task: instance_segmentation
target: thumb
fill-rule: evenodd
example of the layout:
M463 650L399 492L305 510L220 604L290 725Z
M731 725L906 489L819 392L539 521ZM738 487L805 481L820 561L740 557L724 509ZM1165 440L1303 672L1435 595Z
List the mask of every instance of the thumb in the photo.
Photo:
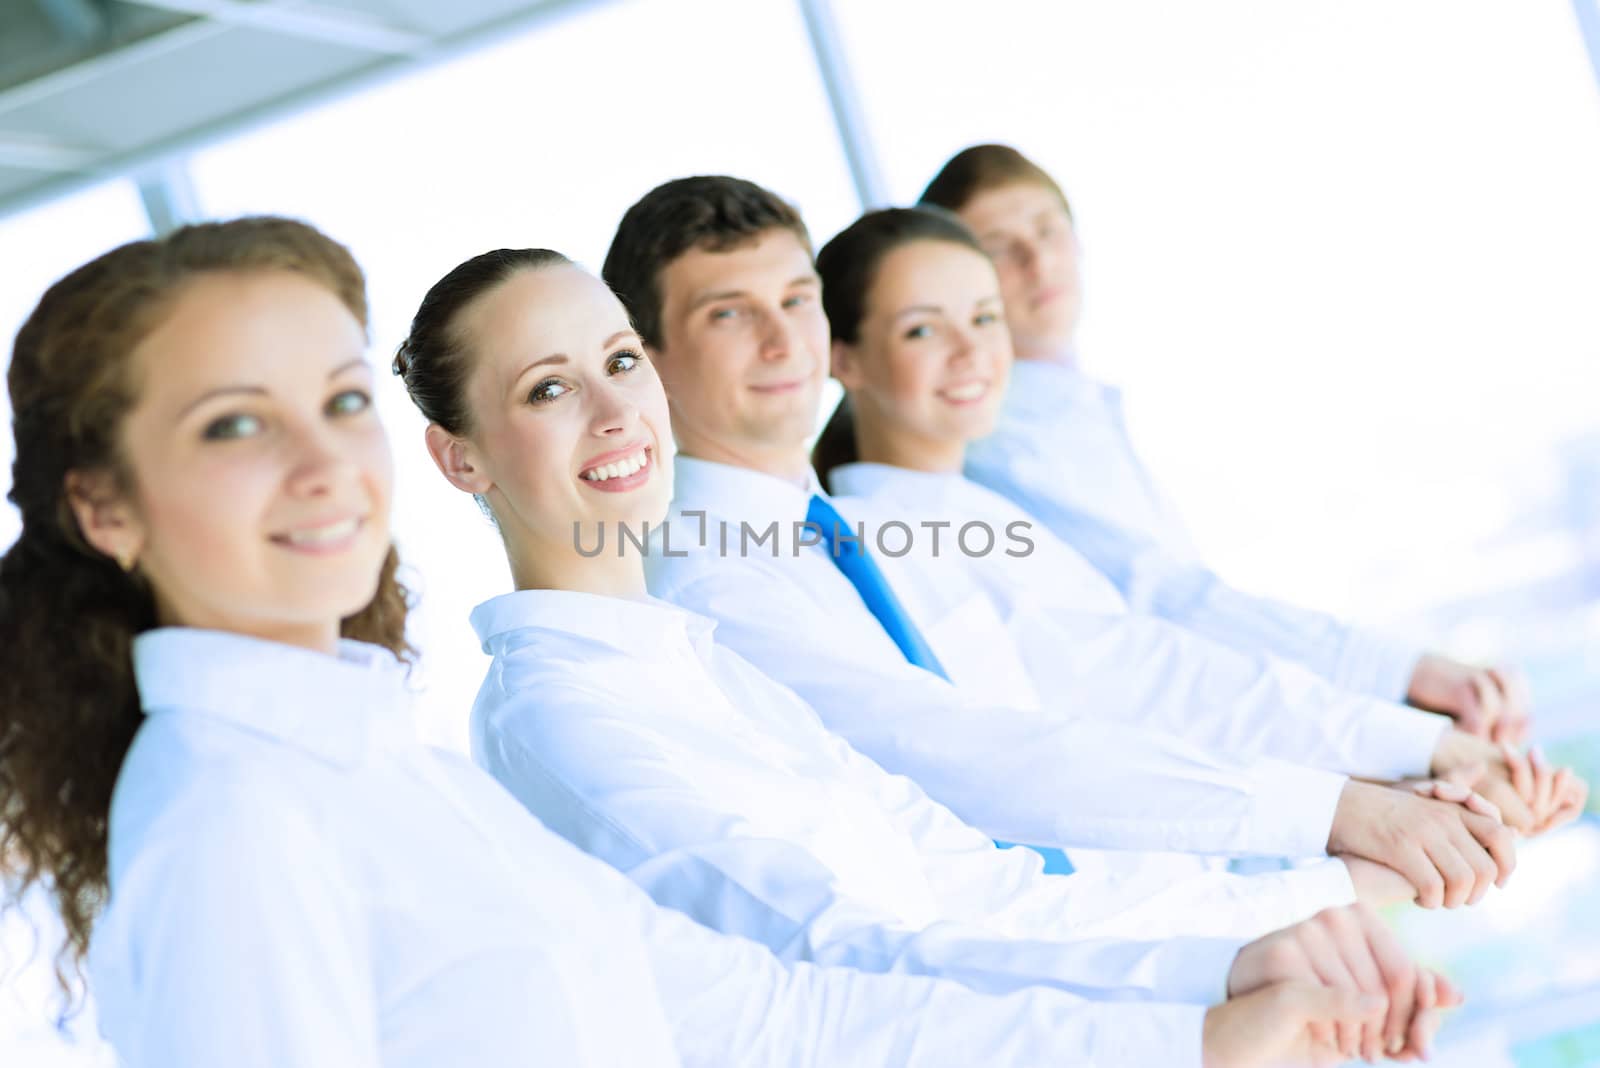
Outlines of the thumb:
M1482 761L1476 761L1447 770L1442 778L1446 781L1471 789L1487 774L1487 765Z

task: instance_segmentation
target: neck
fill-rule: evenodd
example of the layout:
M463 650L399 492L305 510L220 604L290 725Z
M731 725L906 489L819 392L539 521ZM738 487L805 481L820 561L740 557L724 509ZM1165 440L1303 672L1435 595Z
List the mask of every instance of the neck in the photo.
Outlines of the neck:
M605 523L601 524L583 524L569 544L557 545L525 543L507 546L514 587L518 590L551 589L633 599L647 596L642 553L635 543L644 541L645 530L630 525Z
M337 655L341 631L341 620L335 619L319 622L274 624L267 622L244 621L179 612L156 592L155 599L157 621L160 626L192 628L219 631L300 648L329 655Z
M959 473L964 465L965 442L961 440L939 440L912 434L889 426L876 418L863 418L862 409L857 407L855 429L858 455L861 461L932 473Z
M802 488L809 485L811 473L810 459L803 442L791 448L757 449L728 447L716 442L680 438L678 442L678 454L687 457L747 469L778 478Z
M1071 368L1077 368L1077 356L1073 337L1069 335L1064 338L1026 338L1013 336L1013 346L1015 358L1020 361L1030 361L1055 363Z

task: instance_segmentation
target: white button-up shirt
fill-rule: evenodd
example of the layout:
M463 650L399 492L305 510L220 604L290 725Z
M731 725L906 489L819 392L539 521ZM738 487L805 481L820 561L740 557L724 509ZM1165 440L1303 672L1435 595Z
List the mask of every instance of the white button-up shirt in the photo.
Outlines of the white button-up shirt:
M973 522L996 532L1014 531L1028 540L1007 552L1003 533L994 551L971 556L948 534L942 547L925 538L911 540L906 554L883 560L881 564L953 678L964 672L957 684L979 686L994 672L993 662L974 662L972 651L1013 644L1041 703L1086 709L1176 734L1237 758L1263 754L1348 774L1383 779L1427 774L1440 739L1450 726L1448 719L1339 689L1298 665L1212 642L1165 620L1130 614L1121 596L1089 562L1005 498L957 474L928 473L879 464L856 463L831 472L837 507L875 529L895 520L921 530L942 521L952 533ZM948 605L950 589L977 584L993 612Z
M719 622L718 639L803 698L832 730L889 771L907 776L965 821L997 839L1055 846L1299 857L1324 852L1344 776L1268 758L1237 764L1180 738L1113 721L1109 715L1007 703L978 686L957 686L908 662L824 548L791 534L804 521L815 484L802 487L749 469L678 456L673 510L646 560L652 594ZM776 538L755 543L775 523Z
M989 998L937 980L781 964L762 946L710 932L674 911L657 907L625 878L542 827L505 791L467 761L420 745L411 720L403 673L387 651L344 642L340 658L217 632L161 628L136 639L133 662L146 714L117 781L110 822L111 902L95 930L90 970L103 1028L129 1068L439 1068L443 1066L614 1066L863 1064L1038 1063L1041 1038L1076 1019L1078 1000L1047 990ZM1197 1064L1201 1009L1180 1005L1149 1023Z
M1300 664L1340 687L1391 701L1403 700L1422 648L1366 628L1347 625L1326 614L1243 593L1227 585L1203 565L1178 515L1137 457L1124 422L1120 393L1060 361L1017 361L995 433L968 448L965 473L974 481L1007 497L1094 564L1124 594L1133 610L1166 618L1204 636L1247 652L1270 654Z
M762 941L784 959L846 965L867 971L941 975L990 993L1039 984L1098 998L1204 1002L1223 998L1226 973L1241 941L1302 917L1320 905L1312 871L1251 878L1213 874L1137 898L1115 883L1046 875L1032 852L998 849L904 778L887 774L826 730L804 701L713 641L713 622L659 601L622 599L565 591L533 590L502 595L477 606L471 620L493 661L473 711L473 756L551 828L627 873L656 899L712 927ZM1095 1004L1086 1003L1059 1043L1090 1063L1116 1063ZM1127 1063L1164 1064L1190 1056L1153 1049ZM1348 882L1338 861L1325 861L1324 883ZM1143 941L1179 931L1236 937ZM1157 1026L1158 1043L1168 1043L1172 1028ZM1159 1020L1171 1008L1149 1006Z

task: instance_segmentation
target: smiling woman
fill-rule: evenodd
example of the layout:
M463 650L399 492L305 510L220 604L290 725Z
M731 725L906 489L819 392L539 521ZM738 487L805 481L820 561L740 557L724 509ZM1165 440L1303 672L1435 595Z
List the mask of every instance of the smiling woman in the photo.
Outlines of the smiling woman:
M66 955L80 959L108 890L108 829L113 785L142 718L131 656L135 636L161 623L235 623L243 630L331 642L337 634L311 634L315 616L287 609L286 597L316 591L316 607L347 633L402 650L405 603L386 538L387 459L364 408L363 372L349 361L361 351L366 306L360 272L343 248L304 225L273 218L192 228L167 241L125 244L51 286L17 337L9 373L17 460L11 498L21 512L22 534L0 563L0 812L0 854L22 890L39 881L51 886L67 928ZM362 464L336 467L337 496L319 481L299 495L275 493L267 483L295 464L301 479L328 465L314 443L329 435L367 441ZM261 390L262 368L291 372L303 403L291 409ZM327 541L327 525L375 515L381 520L337 543Z

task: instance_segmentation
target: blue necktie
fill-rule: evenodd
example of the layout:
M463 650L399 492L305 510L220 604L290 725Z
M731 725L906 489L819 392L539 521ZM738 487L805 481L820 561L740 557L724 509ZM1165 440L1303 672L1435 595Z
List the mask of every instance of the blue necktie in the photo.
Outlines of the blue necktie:
M820 530L831 559L856 589L866 605L910 663L950 680L948 675L898 599L876 563L866 552L863 541L824 497L814 494L808 507L807 522ZM1045 859L1045 873L1069 874L1075 869L1060 849L1029 846ZM1011 848L1015 844L996 840L999 848Z

